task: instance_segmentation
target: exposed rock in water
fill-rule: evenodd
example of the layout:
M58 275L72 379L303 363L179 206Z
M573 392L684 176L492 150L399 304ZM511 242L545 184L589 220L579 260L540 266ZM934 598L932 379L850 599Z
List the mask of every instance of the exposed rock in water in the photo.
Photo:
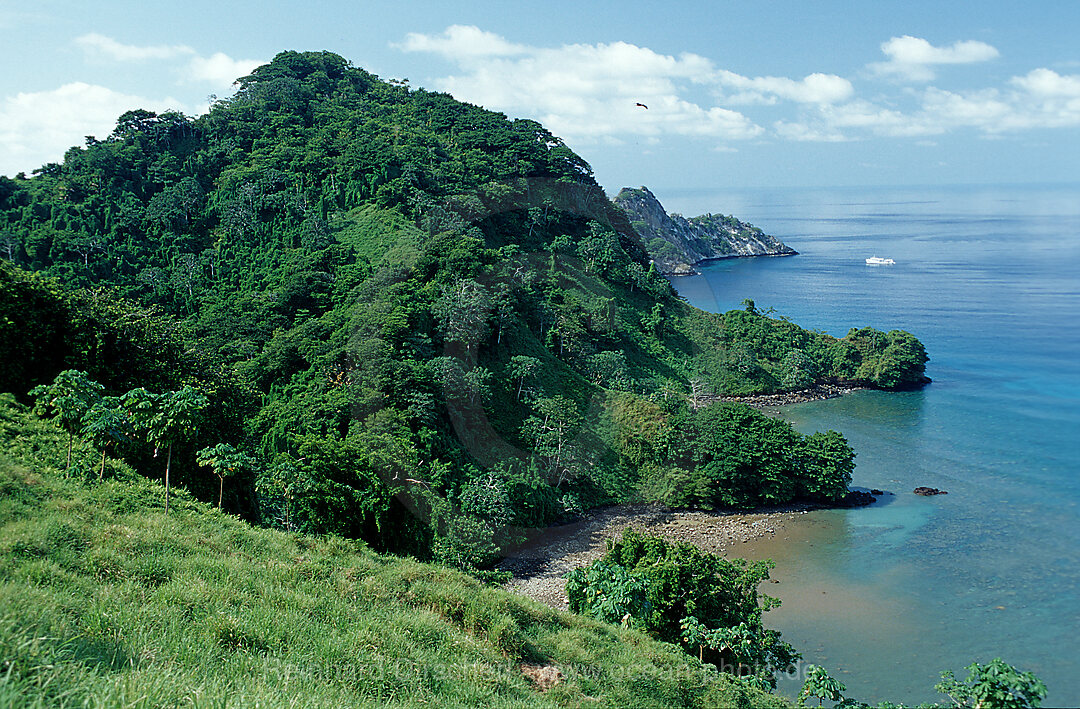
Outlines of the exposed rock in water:
M936 488L920 486L913 490L914 494L924 496L931 496L935 495L948 494L947 491L941 490Z
M840 501L836 503L836 507L847 508L866 506L875 503L876 499L871 493L864 491L849 491Z
M698 273L692 266L709 260L756 256L779 256L794 255L798 253L758 228L730 216L707 214L687 219L678 214L668 214L654 195L645 186L639 189L623 188L613 201L626 212L633 226L643 239L645 246L659 271L668 275L690 275Z

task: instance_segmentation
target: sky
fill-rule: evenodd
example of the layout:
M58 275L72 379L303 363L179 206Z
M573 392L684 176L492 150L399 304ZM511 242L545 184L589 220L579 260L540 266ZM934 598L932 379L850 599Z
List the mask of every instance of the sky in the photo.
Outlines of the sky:
M681 2L494 1L374 3L361 0L149 3L144 1L0 0L0 174L28 173L91 136L107 137L121 112L135 108L203 113L211 95L228 96L236 79L283 50L331 50L381 77L399 79L507 114L539 120L590 163L598 180L611 194L623 186L647 185L655 190L898 185L1080 183L1080 2L949 1Z

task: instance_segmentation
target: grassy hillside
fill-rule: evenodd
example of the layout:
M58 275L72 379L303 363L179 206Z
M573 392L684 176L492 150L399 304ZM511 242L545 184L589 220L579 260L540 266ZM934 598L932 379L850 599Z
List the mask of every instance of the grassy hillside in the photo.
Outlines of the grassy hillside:
M59 470L67 440L58 429L31 416L8 397L0 405L0 594L0 706L201 707L487 706L498 707L545 706L789 706L787 701L738 684L675 647L651 640L642 634L565 613L484 585L448 568L373 554L362 543L255 528L181 494L168 517L163 514L161 488L134 474L124 463L110 460L107 480ZM562 681L543 692L523 671L523 665L558 667ZM75 470L93 470L96 453L85 442L77 441Z

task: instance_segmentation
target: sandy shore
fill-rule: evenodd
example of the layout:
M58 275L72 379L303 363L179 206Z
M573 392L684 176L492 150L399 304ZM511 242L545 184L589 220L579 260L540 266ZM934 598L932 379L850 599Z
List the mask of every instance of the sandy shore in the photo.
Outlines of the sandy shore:
M498 565L499 569L512 572L515 577L505 585L507 589L540 601L554 608L567 609L564 574L573 569L587 565L605 553L607 540L619 536L626 528L634 528L675 541L689 542L706 551L730 557L744 555L737 551L742 545L761 540L784 539L796 518L820 507L809 504L794 504L747 513L738 512L672 511L657 505L619 505L590 511L582 519L569 524L547 528L531 535L531 541L512 552ZM806 390L776 394L738 397L716 396L702 397L698 403L703 406L715 401L739 402L756 407L773 407L838 397L865 388L822 383Z
M813 508L809 506L793 505L747 513L690 511L670 511L654 505L623 505L594 510L580 521L543 530L529 543L511 553L497 568L513 572L514 578L505 585L507 589L540 601L554 608L567 609L563 573L586 565L605 554L607 540L620 535L626 528L634 528L675 541L689 542L706 551L731 556L743 544L781 534L798 517Z

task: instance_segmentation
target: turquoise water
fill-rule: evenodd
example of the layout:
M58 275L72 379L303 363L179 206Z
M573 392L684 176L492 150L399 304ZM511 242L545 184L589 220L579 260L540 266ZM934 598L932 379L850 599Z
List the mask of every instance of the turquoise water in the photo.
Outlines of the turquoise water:
M840 399L786 407L780 414L804 432L832 428L843 431L858 452L854 485L893 491L870 509L817 513L808 532L770 549L783 584L822 590L818 601L803 594L769 616L808 659L836 671L859 699L919 701L943 699L931 690L940 672L997 656L1040 675L1050 687L1049 706L1080 705L1080 385L1080 186L885 190L793 190L712 194L685 192L664 200L673 211L735 213L801 252L795 258L719 261L704 268L702 275L673 281L681 294L696 306L717 312L735 308L747 297L806 327L842 336L852 325L908 329L927 345L931 385L920 391L896 394L861 392ZM910 493L918 484L946 489L950 495L923 499ZM863 259L874 255L896 259L895 266L866 266Z

